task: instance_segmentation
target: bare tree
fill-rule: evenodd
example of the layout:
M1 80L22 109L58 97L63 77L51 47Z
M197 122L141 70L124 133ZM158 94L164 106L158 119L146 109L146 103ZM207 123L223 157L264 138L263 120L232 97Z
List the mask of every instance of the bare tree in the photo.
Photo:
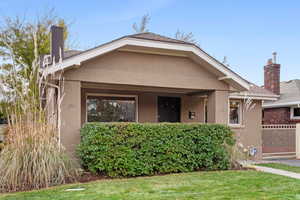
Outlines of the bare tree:
M150 31L147 28L148 25L150 20L151 19L149 14L147 14L143 16L139 24L135 23L132 26L132 27L136 33L141 33Z
M186 33L179 30L177 30L176 34L175 32L175 37L176 39L191 43L197 44L197 42L192 32Z

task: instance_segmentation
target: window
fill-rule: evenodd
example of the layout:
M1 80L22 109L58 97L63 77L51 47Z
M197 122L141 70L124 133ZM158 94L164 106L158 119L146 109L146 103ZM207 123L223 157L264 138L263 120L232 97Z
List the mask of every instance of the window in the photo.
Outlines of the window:
M234 125L240 125L241 123L241 102L239 101L230 100L229 103L230 101L229 110L229 124Z
M92 96L87 96L87 122L133 122L137 121L136 110L136 97L128 96L96 96L90 95Z
M300 119L300 107L291 107L291 119Z

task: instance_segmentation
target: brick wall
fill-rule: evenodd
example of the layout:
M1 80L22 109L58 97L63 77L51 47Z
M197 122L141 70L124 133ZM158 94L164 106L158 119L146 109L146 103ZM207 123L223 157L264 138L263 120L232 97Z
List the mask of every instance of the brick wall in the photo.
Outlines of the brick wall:
M293 124L300 123L300 120L294 120L290 119L290 108L288 107L282 107L280 108L265 108L263 111L263 124Z
M273 64L272 61L269 61L267 65L264 68L264 88L274 93L279 95L280 93L280 64Z

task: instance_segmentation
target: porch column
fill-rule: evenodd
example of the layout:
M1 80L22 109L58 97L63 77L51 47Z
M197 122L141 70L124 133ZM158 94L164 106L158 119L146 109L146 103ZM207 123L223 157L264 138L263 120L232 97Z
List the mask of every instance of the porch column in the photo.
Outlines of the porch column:
M207 117L208 119L208 123L215 123L224 124L228 124L228 95L229 97L228 91L214 91L208 95L207 107L208 111Z
M75 156L75 149L78 144L79 144L80 140L81 117L81 82L79 81L65 81L64 84L64 97L61 106L60 121L61 119L60 132L60 137L62 145L66 148L67 152L71 154L73 156Z

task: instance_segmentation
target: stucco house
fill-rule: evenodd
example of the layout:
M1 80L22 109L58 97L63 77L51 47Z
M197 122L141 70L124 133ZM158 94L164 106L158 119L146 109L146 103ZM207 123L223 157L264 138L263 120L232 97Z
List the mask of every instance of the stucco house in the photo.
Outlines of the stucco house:
M263 106L263 124L293 124L300 123L300 80L296 79L288 81L280 81L280 69L281 65L276 63L276 59L269 59L267 64L264 68L264 88L277 95L278 95L278 99L275 101L264 101Z
M247 81L194 44L174 39L149 32L130 35L125 36L85 51L61 51L64 45L63 38L63 30L58 27L52 27L52 44L51 56L55 63L45 69L50 74L63 72L65 94L61 106L60 119L61 141L68 151L73 152L76 146L80 141L80 135L79 130L85 122L148 122L152 123L161 122L204 123L217 123L229 125L236 133L240 141L246 146L251 146L257 149L256 159L261 157L261 136L262 100L276 100L276 95ZM62 81L54 78L53 83Z

